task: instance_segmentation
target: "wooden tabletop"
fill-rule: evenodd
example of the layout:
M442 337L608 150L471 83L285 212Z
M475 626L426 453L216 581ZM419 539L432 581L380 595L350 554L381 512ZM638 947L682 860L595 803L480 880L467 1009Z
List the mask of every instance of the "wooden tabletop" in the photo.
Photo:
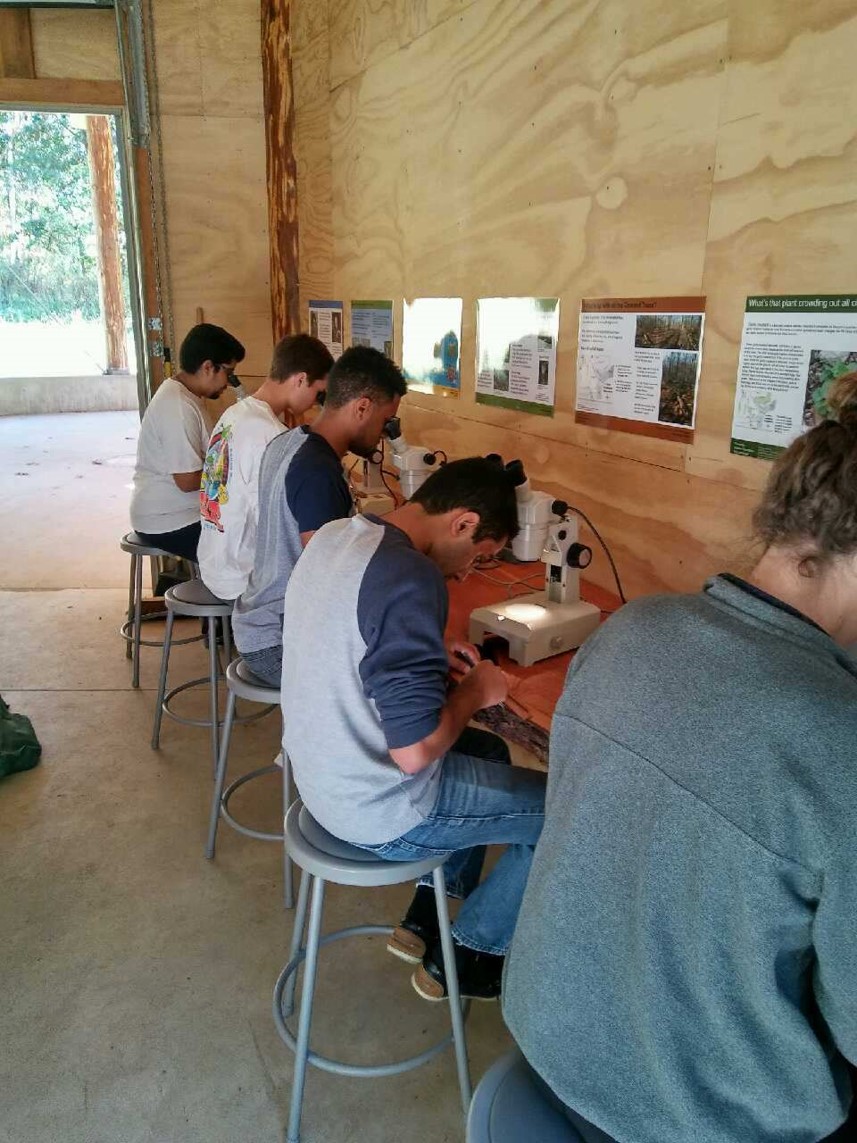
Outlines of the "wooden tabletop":
M514 663L502 648L497 662L510 678L510 704L504 708L496 707L478 714L475 720L527 748L543 762L547 760L548 735L553 712L561 693L568 667L575 652L568 652L545 659L529 667ZM472 572L464 582L449 581L450 608L447 629L447 637L467 640L470 614L474 608L524 594L526 590L537 591L544 587L544 565L538 561L533 563L500 563L485 570ZM581 580L581 598L602 608L602 620L620 605L618 597L596 585Z

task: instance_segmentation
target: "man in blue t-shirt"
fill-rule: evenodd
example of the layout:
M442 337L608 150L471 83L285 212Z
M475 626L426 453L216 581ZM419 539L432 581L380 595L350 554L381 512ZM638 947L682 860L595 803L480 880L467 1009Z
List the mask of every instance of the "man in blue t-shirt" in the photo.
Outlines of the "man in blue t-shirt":
M445 578L462 578L478 558L493 556L517 531L515 491L503 468L482 457L448 463L428 479L409 502L386 517L361 516L328 524L317 532L293 572L285 597L282 693L285 747L305 806L328 832L392 861L450 853L444 870L449 895L464 898L453 929L462 996L494 1000L499 996L504 955L512 936L544 812L545 774L511 767L506 745L495 736L467 727L476 711L504 701L508 685L502 672L467 643L444 643L448 601ZM439 1001L447 996L432 890L423 884L387 948L417 967L411 982L422 997ZM484 883L479 881L487 843L508 846ZM464 674L459 683L449 690L450 667Z
M232 620L236 646L252 671L268 685L280 687L284 593L293 568L313 533L327 522L351 515L352 501L340 460L348 452L368 458L375 452L386 420L395 415L407 385L397 366L377 350L362 346L346 350L330 370L323 410L311 426L302 426L274 438L264 452L259 473L259 517L254 564L247 587L236 601Z

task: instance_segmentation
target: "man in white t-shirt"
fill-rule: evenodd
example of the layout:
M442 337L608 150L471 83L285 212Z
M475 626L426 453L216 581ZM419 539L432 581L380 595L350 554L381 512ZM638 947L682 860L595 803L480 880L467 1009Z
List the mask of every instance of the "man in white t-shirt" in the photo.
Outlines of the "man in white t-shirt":
M254 393L227 409L216 424L205 455L199 501L202 528L198 549L198 561L203 582L218 597L229 600L237 598L246 588L254 562L258 516L258 476L262 455L272 439L287 430L280 418L286 413L297 419L315 403L322 400L333 359L323 342L304 333L285 337L276 345L268 377Z
M131 525L144 541L176 555L195 561L200 531L199 508L200 483L209 434L203 412L203 398L216 398L225 390L236 364L245 358L242 344L223 328L205 322L192 328L180 346L178 374L162 382L145 411L140 430L130 509Z

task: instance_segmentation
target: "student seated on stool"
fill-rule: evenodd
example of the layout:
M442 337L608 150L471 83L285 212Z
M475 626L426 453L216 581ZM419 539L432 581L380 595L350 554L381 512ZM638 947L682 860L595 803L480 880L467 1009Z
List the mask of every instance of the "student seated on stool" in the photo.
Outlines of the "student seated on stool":
M248 667L267 685L280 687L283 628L283 599L288 579L302 551L316 529L353 511L353 504L341 461L346 452L370 458L378 445L385 421L395 415L407 385L397 366L377 350L367 347L354 347L345 351L330 370L323 409L311 426L302 426L275 437L267 447L260 464L258 494L259 514L255 555L247 586L236 601L232 621L236 644Z
M146 543L195 562L200 531L199 504L200 481L209 435L203 413L202 398L216 398L224 391L235 365L245 357L244 347L233 336L219 326L203 323L192 328L181 344L179 355L180 369L174 378L164 378L146 409L140 427L130 509L131 525Z
M323 342L304 333L285 337L276 345L268 376L255 393L228 407L214 427L205 457L199 500L201 523L198 556L201 578L210 591L223 600L235 600L247 586L255 553L258 512L258 481L261 458L268 443L287 430L281 419L285 413L299 418L322 398L333 359Z
M590 637L573 662L552 723L547 814L507 965L503 1015L529 1063L564 1104L583 1139L665 1143L815 1143L842 1125L852 1099L847 1063L857 1060L857 665L844 649L857 639L857 378L856 373L828 399L839 413L796 440L775 464L754 521L765 553L746 581L726 573L713 577L699 594L652 597L631 602Z
M453 854L444 868L449 892L464 899L453 930L462 996L485 999L499 996L503 957L512 934L543 816L545 775L511 767L503 740L466 726L476 711L503 701L508 691L504 674L468 644L444 645L448 600L445 578L465 576L476 559L494 555L517 531L516 497L507 474L490 460L473 458L449 463L430 476L408 503L383 518L363 515L329 524L317 532L294 569L285 596L282 702L284 718L283 748L291 760L297 788L310 813L332 834L392 861L437 854ZM437 1001L447 996L432 892L422 885L389 947L395 954L420 965L411 979L419 995ZM485 882L479 882L486 844L506 844L505 851ZM467 668L461 683L448 693L449 667Z

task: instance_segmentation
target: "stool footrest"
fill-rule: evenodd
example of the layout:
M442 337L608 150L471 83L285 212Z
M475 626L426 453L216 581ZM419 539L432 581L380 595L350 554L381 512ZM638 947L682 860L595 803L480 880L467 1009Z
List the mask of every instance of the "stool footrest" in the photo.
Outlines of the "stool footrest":
M204 676L183 683L169 690L164 696L162 707L163 712L174 721L184 725L203 727L210 727L211 721L207 718L197 718L181 715L172 710L170 705L178 694L194 687L210 685L210 680L208 676ZM247 724L252 723L264 717L274 709L274 705L270 705L251 715L235 716L234 724ZM217 680L221 682L225 676L219 675ZM174 640L173 646L178 642ZM223 724L221 719L219 725Z
M120 637L133 644L134 638L133 631L134 619L122 623L119 630ZM173 638L170 644L174 647L201 641L205 636L201 633L200 634L179 639ZM166 618L167 611L158 611L141 616L141 623L151 620ZM158 647L163 648L163 640L147 640L140 638L140 646Z
M419 1054L401 1061L378 1065L356 1065L328 1058L310 1050L307 1055L307 1062L320 1069L331 1073L360 1078L377 1078L399 1074L415 1069L438 1055L453 1043L453 1035L451 1031L447 1036ZM305 949L284 967L275 985L273 997L273 1017L278 1033L285 1044L295 1053L297 1048L296 1040L286 1023L287 1016L283 1012L283 994L291 976L298 971L306 956ZM394 930L394 926L374 925L362 925L339 930L326 935L319 940L319 948L335 941L355 936L376 935L390 935ZM462 1003L462 1011L466 1019L469 1010L469 1002Z
M283 833L273 833L254 829L239 822L229 811L228 806L229 800L235 791L244 784L256 778L268 774L280 772L282 768L273 763L246 773L236 779L222 792L220 808L220 815L233 829L244 835L258 840L280 842L284 840Z

